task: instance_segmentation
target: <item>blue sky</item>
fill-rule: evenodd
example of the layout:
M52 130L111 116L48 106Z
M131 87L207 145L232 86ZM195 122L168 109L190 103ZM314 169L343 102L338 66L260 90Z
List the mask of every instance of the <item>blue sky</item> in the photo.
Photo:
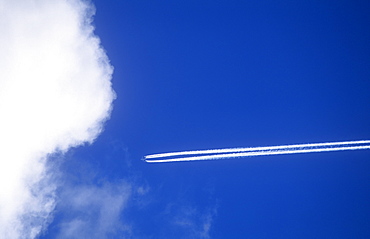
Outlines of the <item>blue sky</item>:
M90 163L98 172L97 178L114 182L121 179L145 185L149 192L139 200L146 205L141 207L133 202L122 212L123 222L133 225L133 238L203 238L198 233L202 232L203 217L210 217L209 238L365 238L370 236L369 152L364 151L264 157L206 162L176 163L149 165L139 160L146 154L179 150L268 145L365 139L370 136L369 92L370 58L369 4L364 1L306 1L300 2L248 1L95 1L97 12L95 19L96 32L100 37L115 70L113 78L113 86L117 96L111 118L106 124L105 130L94 145L74 152L73 158L91 158Z
M146 204L141 208L132 201L122 216L134 229L134 238L201 238L202 226L209 216L209 238L365 238L370 236L369 152L365 151L279 156L200 162L149 165L139 160L146 154L181 150L214 148L365 139L370 136L369 119L370 33L369 28L370 18L367 12L370 5L365 1L164 1L95 1L97 12L95 19L96 32L100 37L115 70L113 78L113 86L117 94L111 118L106 124L105 131L93 146L76 151L72 158L90 158L100 177L107 181L130 180L149 189L144 198L134 199Z
M103 131L93 144L75 148L52 157L53 177L57 184L55 209L52 217L40 238L308 238L370 238L370 163L368 150L307 154L267 156L213 161L148 164L141 160L146 154L187 150L235 147L264 146L301 143L369 139L370 69L370 3L366 1L229 1L219 0L159 1L95 0L96 13L93 24L114 69L112 86L116 94L110 119L105 122Z

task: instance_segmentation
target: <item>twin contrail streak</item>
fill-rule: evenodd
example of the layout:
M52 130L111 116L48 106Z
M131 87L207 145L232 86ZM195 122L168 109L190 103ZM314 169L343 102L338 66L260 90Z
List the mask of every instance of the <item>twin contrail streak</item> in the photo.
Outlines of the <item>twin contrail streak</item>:
M144 160L149 163L174 162L188 161L211 160L234 158L256 156L290 154L323 152L340 151L351 150L370 149L370 140L362 140L360 141L353 141L335 142L319 143L299 144L291 145L269 146L259 147L237 148L218 149L202 150L175 152L156 154L148 155L144 157Z

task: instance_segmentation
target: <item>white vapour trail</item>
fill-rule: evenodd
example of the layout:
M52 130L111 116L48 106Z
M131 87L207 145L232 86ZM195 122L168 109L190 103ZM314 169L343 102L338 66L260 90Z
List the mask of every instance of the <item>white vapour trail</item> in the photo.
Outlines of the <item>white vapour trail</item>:
M189 155L212 154L225 153L244 152L253 151L268 150L283 149L296 148L319 147L325 147L343 145L367 144L369 144L370 140L361 140L357 141L349 141L337 142L315 143L299 144L291 145L269 146L258 147L236 148L217 149L203 150L186 151L154 154L149 155L145 156L145 159L149 159L167 157L171 157L185 155Z
M94 28L91 24L94 8L86 0L0 0L0 237L9 239L18 238L36 238L49 222L55 206L55 186L50 180L50 175L53 171L47 167L48 156L56 152L65 152L70 148L86 143L91 143L101 131L104 121L109 117L115 95L111 87L112 68L98 38L93 34Z
M363 140L361 141L356 141L336 142L324 143L302 144L291 145L273 146L261 147L241 148L223 149L209 150L189 151L159 154L155 157L152 155L145 156L144 159L149 163L172 162L188 161L209 160L244 157L269 155L288 154L308 153L319 152L342 151L347 150L351 150L370 149L370 140ZM182 157L180 156L195 155L190 157ZM332 147L334 146L340 146L338 147ZM197 154L195 152L201 152Z

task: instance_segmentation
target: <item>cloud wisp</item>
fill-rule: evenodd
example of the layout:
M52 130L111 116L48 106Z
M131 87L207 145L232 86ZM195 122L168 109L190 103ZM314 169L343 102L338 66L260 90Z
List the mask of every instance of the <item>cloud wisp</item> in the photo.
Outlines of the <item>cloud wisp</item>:
M0 235L4 238L36 238L48 224L55 206L55 186L50 179L52 171L47 165L49 156L55 153L66 152L69 148L92 142L102 130L103 124L109 116L115 95L111 87L112 68L98 38L94 34L94 28L91 24L94 9L88 2L80 0L16 0L12 1L0 0L0 133Z
M256 147L240 148L218 149L188 151L186 151L157 154L148 155L144 157L144 160L149 163L173 162L188 161L211 160L256 156L288 154L323 152L340 151L351 150L370 149L370 140L361 140L359 141L350 141L336 142L316 143L302 144L274 146Z
M99 239L108 238L131 238L131 225L122 223L121 214L127 205L132 193L132 189L129 183L123 181L120 183L105 183L101 185L70 185L65 187L61 197L61 201L58 205L57 210L62 211L62 217L59 222L57 234L55 238L65 239L66 238L72 239L85 238Z

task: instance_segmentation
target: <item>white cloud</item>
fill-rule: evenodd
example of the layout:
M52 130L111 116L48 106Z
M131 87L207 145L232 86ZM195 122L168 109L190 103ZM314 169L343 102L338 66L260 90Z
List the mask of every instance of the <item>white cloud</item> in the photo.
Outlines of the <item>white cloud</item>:
M0 0L0 151L0 235L4 238L35 238L49 222L55 206L55 186L50 180L50 172L46 167L48 155L57 152L64 152L71 148L87 142L91 143L101 131L103 122L109 117L114 96L111 86L112 69L97 37L93 35L91 20L94 10L87 2L80 0Z

